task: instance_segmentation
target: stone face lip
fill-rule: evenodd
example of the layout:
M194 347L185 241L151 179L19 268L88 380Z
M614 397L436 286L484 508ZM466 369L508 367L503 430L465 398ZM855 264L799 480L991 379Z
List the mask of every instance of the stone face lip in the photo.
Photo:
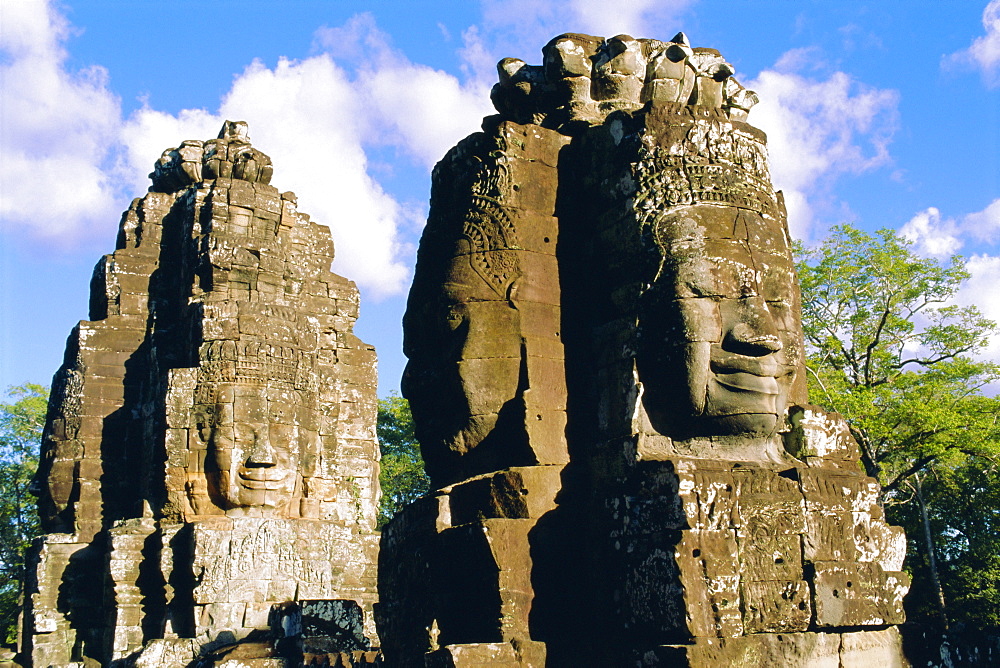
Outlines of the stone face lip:
M298 211L296 196L271 187L271 159L250 144L247 123L227 120L216 139L186 141L164 152L154 167L149 194L134 201L121 219L116 250L98 263L91 285L90 314L71 334L65 362L55 376L36 485L45 536L34 546L21 654L35 665L67 665L74 653L103 664L140 652L147 665L185 665L199 654L269 631L271 607L309 600L355 606L341 617L352 630L374 639L375 564L377 555L378 452L375 435L376 387L375 351L352 334L359 303L355 284L329 271L334 249L328 229ZM344 651L368 650L356 643Z
M564 34L544 46L542 65L502 59L491 97L499 113L448 152L434 170L431 203L404 320L404 350L409 360L403 382L434 491L398 514L382 534L378 620L386 661L396 666L552 665L829 666L907 665L896 626L903 621L905 535L884 521L878 483L859 472L859 449L842 417L807 403L799 289L783 197L771 184L764 133L745 121L758 96L735 81L733 67L715 49L696 47L680 32L671 41Z

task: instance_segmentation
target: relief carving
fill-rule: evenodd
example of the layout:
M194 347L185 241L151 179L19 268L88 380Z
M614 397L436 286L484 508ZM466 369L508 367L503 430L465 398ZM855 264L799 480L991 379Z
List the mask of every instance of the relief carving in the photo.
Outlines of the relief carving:
M404 325L407 366L403 387L435 492L404 510L383 533L381 625L386 659L394 665L513 665L849 665L849 643L876 644L888 666L903 661L897 625L909 579L900 570L904 538L880 513L877 484L858 471L858 449L841 417L807 404L800 297L782 194L771 186L764 133L745 122L758 96L735 81L733 67L714 49L692 47L682 32L671 41L562 34L544 46L541 66L504 58L491 97L500 115L484 119L484 132L465 138L435 167L430 215L421 242ZM498 480L516 480L524 501L515 503Z
M24 652L34 665L70 665L71 656L104 666L126 657L180 667L211 651L270 632L270 610L302 601L348 600L361 615L363 630L374 640L375 569L377 556L378 450L375 436L376 386L374 350L352 334L359 296L354 284L330 271L333 249L328 230L297 210L295 196L270 187L271 159L250 144L245 122L226 122L216 140L186 142L164 152L153 169L151 193L133 203L121 224L117 250L99 263L92 285L91 320L77 327L54 390L37 483L46 535L35 556L40 579L27 599ZM68 588L76 592L71 600L58 593ZM66 544L74 551L48 547Z

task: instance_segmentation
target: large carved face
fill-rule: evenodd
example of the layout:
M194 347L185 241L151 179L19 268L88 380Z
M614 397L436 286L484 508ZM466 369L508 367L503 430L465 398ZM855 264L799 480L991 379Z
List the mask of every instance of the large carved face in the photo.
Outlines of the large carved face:
M287 508L292 500L301 495L300 475L302 435L279 404L269 401L265 388L234 384L220 387L212 421L202 429L208 448L206 468L210 484L210 493L225 510L253 508L276 510Z
M760 216L727 208L700 205L670 216L655 230L664 256L659 274L643 298L640 314L640 351L636 361L644 392L643 403L654 427L662 433L680 438L728 435L766 436L774 433L788 404L788 397L799 362L802 338L799 310L799 295L793 266L781 229L769 232Z
M505 405L517 395L521 357L519 316L511 301L512 295L500 295L474 267L482 258L466 253L448 259L443 283L422 294L418 301L411 298L406 319L407 354L410 358L403 380L403 392L410 402L428 470L433 480L445 463L468 453L494 432L498 422L503 420ZM489 251L483 254L494 260L511 251Z

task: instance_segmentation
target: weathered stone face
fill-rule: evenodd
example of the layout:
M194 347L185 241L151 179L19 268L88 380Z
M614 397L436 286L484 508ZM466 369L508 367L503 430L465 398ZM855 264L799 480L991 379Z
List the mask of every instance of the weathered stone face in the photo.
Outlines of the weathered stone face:
M273 509L286 506L302 493L301 473L303 461L303 441L316 440L316 431L299 430L297 426L281 422L281 403L268 401L268 386L222 384L216 388L217 397L212 417L199 426L200 435L208 445L205 469L209 482L209 495L218 499L221 508L259 507Z
M474 255L470 244L463 239L458 249L465 252L447 260L446 277L436 297L432 295L420 309L420 318L427 329L424 354L415 356L407 370L406 392L419 415L451 414L457 418L449 423L444 420L423 432L426 442L440 442L452 452L463 454L474 448L496 427L498 416L505 404L517 395L521 354L519 313L506 293L512 289L512 282L489 272L494 263L515 266L515 251L491 251Z
M653 234L661 254L660 271L641 298L639 320L640 349L635 359L640 380L643 384L643 404L656 430L673 435L772 435L781 424L793 380L799 369L802 333L797 313L798 293L793 263L783 242L778 248L783 254L751 244L753 239L734 237L733 228L766 225L759 215L727 207L694 205L658 220Z
M54 385L38 478L44 538L36 552L37 583L27 597L24 652L38 665L67 665L71 654L104 664L143 651L151 662L169 654L173 665L187 665L196 655L268 631L270 609L304 599L342 599L365 611L364 629L372 636L377 547L378 455L375 428L377 406L375 352L352 333L360 299L354 284L330 271L334 251L328 229L298 211L295 194L271 187L271 159L250 145L245 122L227 122L216 139L184 142L156 161L149 194L135 201L123 217L116 250L98 265L91 287L91 319L78 326ZM68 599L59 593L69 587L80 594Z
M565 446L565 389L559 309L559 273L556 255L555 190L558 156L567 139L553 130L502 122L461 142L435 169L431 213L420 247L416 271L404 318L404 351L409 359L401 387L414 413L415 429L432 482L440 486L509 466L565 463L567 456Z
M513 58L500 61L492 99L501 116L484 119L483 131L460 142L435 168L430 215L422 238L404 326L408 364L403 386L435 491L406 508L386 527L381 544L379 621L386 660L397 666L559 665L820 666L905 665L897 631L909 578L901 570L906 537L883 519L876 482L859 472L859 448L842 417L806 404L800 299L783 199L770 182L764 133L744 122L757 97L733 79L733 67L714 49L692 48L682 33L670 41L564 34L547 44L540 67Z

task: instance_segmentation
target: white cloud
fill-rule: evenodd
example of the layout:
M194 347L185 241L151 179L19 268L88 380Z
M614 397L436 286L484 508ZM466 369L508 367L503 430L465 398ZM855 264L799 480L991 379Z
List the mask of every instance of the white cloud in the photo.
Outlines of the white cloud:
M983 10L982 21L986 34L975 39L969 47L945 58L945 65L963 65L975 67L981 70L985 78L992 85L996 85L1000 80L1000 34L1000 0L992 0Z
M918 253L941 258L953 255L962 247L963 243L958 237L959 231L955 220L950 218L942 219L940 212L936 207L931 207L918 213L900 228L899 232L901 236L913 242Z
M482 36L478 26L472 25L462 32L462 38L463 46L457 52L462 62L461 68L466 77L485 88L491 86L497 81L497 63L501 58L506 56L498 57L495 50L491 50Z
M124 145L117 172L119 178L126 183L129 193L134 195L144 192L150 184L148 174L152 172L156 161L164 150L178 146L184 139L207 139L217 135L224 119L203 109L193 110L183 110L176 116L155 110L146 105L131 115L121 129L120 140Z
M311 215L315 221L331 226L337 251L335 269L370 289L376 297L402 291L409 271L398 256L400 251L397 229L402 214L399 206L367 172L367 159L361 140L369 114L347 74L327 56L321 55L298 63L282 60L273 71L256 62L236 81L220 108L224 117L248 121L254 143L271 156L275 166L274 185L297 192L300 210Z
M996 199L981 211L964 215L957 219L943 217L937 208L931 207L918 213L899 229L899 234L915 242L915 251L921 255L942 258L952 255L960 251L970 237L995 244L997 239L996 233L1000 228L1000 199ZM1000 292L995 288L1000 282L1000 257L984 253L976 253L967 258L965 266L971 277L961 286L954 302L960 305L975 305L986 317L1000 324ZM984 358L1000 364L1000 330L990 340L987 346L980 354ZM1000 393L1000 385L996 385L991 391Z
M6 230L26 230L30 235L69 245L97 226L118 218L115 183L105 169L113 148L120 119L120 102L109 88L105 69L96 67L74 72L66 69L64 43L70 32L70 25L43 0L3 2L0 47L4 61L0 68L3 93L0 99L0 217Z
M982 241L997 243L1000 234L1000 198L997 198L982 211L966 215L961 222L966 233Z
M1000 230L1000 199L996 199L981 211L964 215L959 218L943 217L937 207L931 207L916 214L900 228L899 234L915 243L915 250L922 255L943 258L959 252L970 238L989 244L996 244Z
M163 150L184 140L214 138L224 119L248 121L255 146L272 156L275 166L274 185L298 193L300 209L332 229L337 251L335 269L356 281L374 298L404 291L412 245L400 237L400 227L413 228L414 207L395 201L369 172L367 148L390 145L428 168L463 136L477 129L483 115L491 112L487 88L409 61L391 47L370 16L360 15L340 28L317 32L315 56L301 61L280 60L273 70L256 61L237 77L217 109L186 109L172 115L146 105L122 122L119 102L109 88L106 71L97 67L81 72L67 72L63 44L70 30L68 23L43 0L3 4L3 106L0 214L7 228L24 227L39 235L60 235L67 240L79 238L93 227L114 225L128 197L142 193L148 186L148 175Z
M483 117L495 112L489 100L489 89L492 83L475 80L464 82L445 72L412 62L390 45L390 37L378 29L371 15L364 14L356 17L341 28L323 28L317 32L316 43L330 53L350 52L348 56L358 67L353 83L354 95L362 97L364 110L358 109L369 119L366 142L397 145L428 168L440 160L448 149L464 136L478 130Z
M831 186L838 176L848 173L861 173L885 164L889 161L888 145L896 126L898 93L861 84L842 72L835 72L824 80L808 78L794 71L809 60L810 52L798 50L784 55L773 69L763 71L755 79L741 82L758 93L761 101L751 112L750 122L767 132L773 181L777 188L784 190L793 235L808 239L814 219L821 208L836 209L829 201Z
M957 296L956 302L963 305L975 305L987 317L1000 324L1000 292L995 288L1000 282L1000 257L983 254L977 254L968 259L966 267L971 277L964 283ZM995 362L1000 362L1000 332L992 337L986 349L982 351L984 357Z
M383 128L397 135L399 143L429 168L440 160L448 149L464 136L479 129L483 116L495 113L490 103L488 88L462 86L455 77L428 67L407 64L400 67L383 69L370 74L365 86L374 105L385 124Z

